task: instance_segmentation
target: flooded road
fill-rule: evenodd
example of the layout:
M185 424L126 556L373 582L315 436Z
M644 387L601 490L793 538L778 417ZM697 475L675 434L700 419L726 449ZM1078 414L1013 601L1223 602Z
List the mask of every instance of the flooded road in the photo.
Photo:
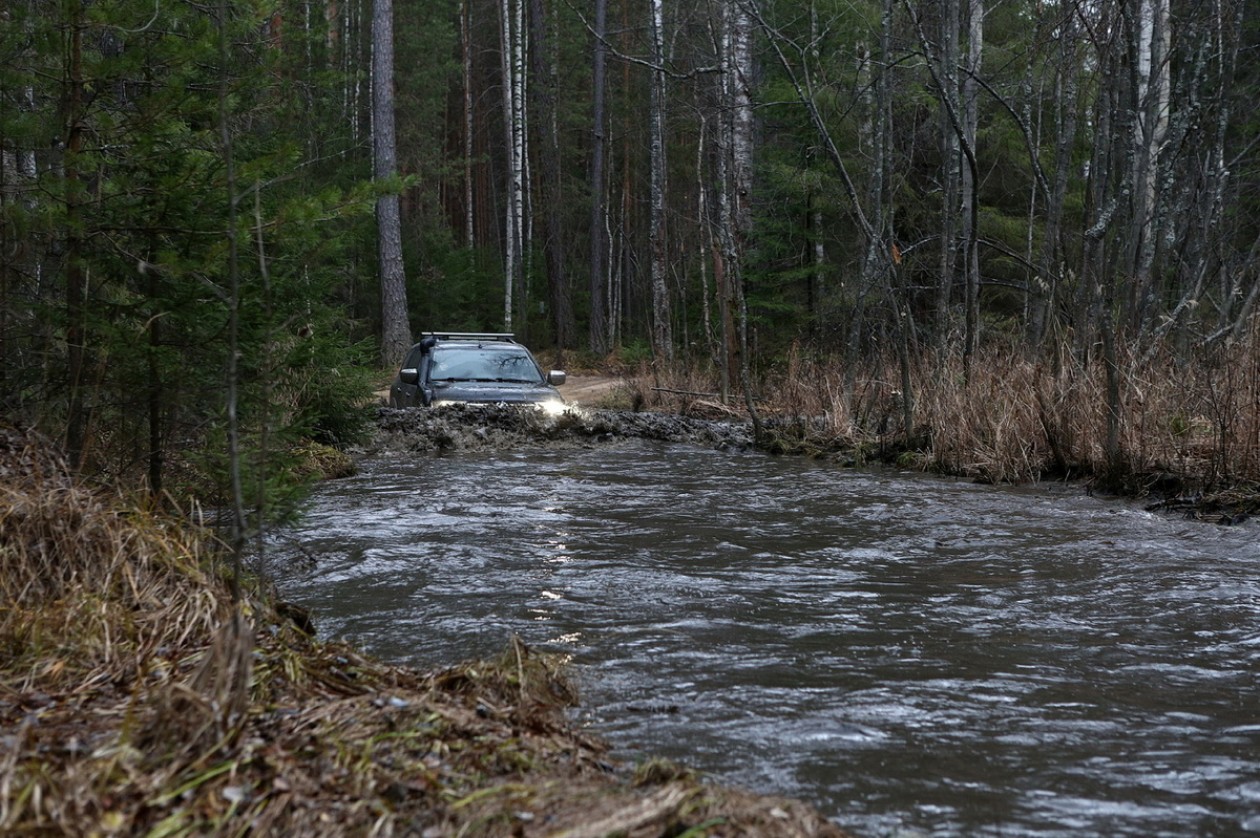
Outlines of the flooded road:
M311 569L284 561L293 549L278 543L272 559L283 595L310 608L323 636L346 638L382 658L429 667L500 653L513 632L532 646L571 655L582 690L581 717L627 761L662 754L728 783L804 799L860 837L914 829L930 835L1236 835L1260 832L1260 542L1256 525L1222 528L1170 518L1067 490L989 487L904 473L852 471L810 461L636 442L620 447L371 459L354 478L321 486L303 523L286 534L317 560Z

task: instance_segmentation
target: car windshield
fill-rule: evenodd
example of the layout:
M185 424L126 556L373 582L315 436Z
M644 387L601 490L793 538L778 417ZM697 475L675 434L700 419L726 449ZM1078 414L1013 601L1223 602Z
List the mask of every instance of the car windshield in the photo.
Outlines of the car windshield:
M429 372L429 379L433 381L451 380L523 383L541 383L542 377L536 365L523 350L511 348L481 347L449 347L434 352Z

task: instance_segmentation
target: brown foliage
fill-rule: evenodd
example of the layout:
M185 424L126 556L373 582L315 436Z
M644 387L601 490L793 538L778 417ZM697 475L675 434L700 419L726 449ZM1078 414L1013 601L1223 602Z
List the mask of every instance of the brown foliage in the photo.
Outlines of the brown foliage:
M846 369L839 359L794 347L780 364L761 374L756 400L771 429L768 445L775 450L820 454L857 462L879 458L990 482L1033 481L1049 477L1105 480L1105 487L1137 495L1159 492L1216 492L1260 483L1260 333L1236 345L1199 353L1189 360L1175 360L1169 355L1120 357L1119 461L1108 461L1106 441L1109 411L1103 362L1096 358L1082 361L1067 355L1033 361L1012 347L996 346L980 351L965 368L960 354L919 357L911 370L914 428L904 428L900 370L894 360L867 360L859 369ZM717 392L713 373L694 369L641 371L630 383L645 408L686 414L739 415L742 398L737 394L716 405L705 400Z

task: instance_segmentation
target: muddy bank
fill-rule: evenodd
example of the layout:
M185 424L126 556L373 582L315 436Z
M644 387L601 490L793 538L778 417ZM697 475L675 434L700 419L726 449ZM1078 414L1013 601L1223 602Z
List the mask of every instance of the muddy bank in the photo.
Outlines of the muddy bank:
M621 444L639 439L690 444L721 450L751 450L824 459L846 467L880 463L991 482L982 474L956 473L943 468L933 459L926 438L913 446L893 438L854 438L836 433L820 420L771 416L763 419L760 439L749 421L697 417L665 412L617 410L573 406L556 416L530 406L494 405L453 405L435 409L378 409L375 449L436 454L466 451L512 449L531 446L586 447ZM1221 486L1206 492L1197 483L1165 471L1129 474L1122 481L1084 471L1069 475L1046 473L1040 479L1066 483L1084 491L1141 502L1146 509L1216 524L1236 524L1260 514L1260 487L1250 484Z
M754 437L751 425L743 422L715 421L659 413L573 408L554 416L534 407L505 405L451 405L433 409L397 409L381 407L378 412L376 445L381 449L436 453L511 448L527 445L574 446L588 447L642 439L693 444L724 450L741 450L753 447Z

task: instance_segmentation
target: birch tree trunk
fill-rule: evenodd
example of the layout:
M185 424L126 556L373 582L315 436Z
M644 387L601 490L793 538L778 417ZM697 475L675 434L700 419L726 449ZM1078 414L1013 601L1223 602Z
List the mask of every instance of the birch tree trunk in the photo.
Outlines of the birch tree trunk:
M513 331L514 291L521 272L521 253L523 222L523 112L519 100L523 83L519 76L522 58L521 31L513 0L500 0L501 70L507 168L506 178L507 198L505 205L504 232L504 331Z
M1194 137L1201 152L1196 172L1191 173L1201 184L1197 190L1177 189L1167 203L1166 219L1190 219L1184 224L1162 223L1165 249L1178 254L1178 302L1151 332L1144 358L1154 357L1166 335L1174 334L1180 355L1194 336L1195 313L1212 283L1220 287L1215 331L1199 342L1205 346L1214 343L1233 329L1221 330L1222 325L1229 322L1236 304L1244 299L1243 283L1248 276L1256 254L1255 244L1246 256L1225 243L1238 234L1229 215L1230 162L1232 101L1226 92L1234 87L1239 34L1242 30L1242 7L1236 4L1228 18L1222 3L1212 2L1204 11L1201 42L1193 51L1193 58L1180 63L1176 99L1180 106L1171 114L1165 147L1182 148Z
M754 433L760 434L760 419L755 406L749 367L749 330L746 290L744 286L744 260L752 229L751 205L753 186L754 126L751 92L753 73L752 38L753 22L744 5L736 0L729 0L722 6L722 27L719 37L720 92L719 193L719 226L723 255L719 264L723 290L722 304L725 342L723 383L725 396L730 373L738 369L746 406L754 425Z
M1169 50L1171 37L1169 0L1138 0L1138 10L1135 72L1136 94L1132 135L1134 170L1131 178L1134 186L1130 241L1133 284L1132 324L1140 334L1149 331L1155 314L1155 285L1153 270L1159 233L1158 219L1163 215L1159 195L1161 154L1168 129L1171 91Z
M396 193L378 196L376 207L380 280L381 328L381 360L385 366L395 366L401 362L411 343L402 249L399 199ZM397 176L393 83L393 39L392 0L375 0L373 8L373 129L374 177L380 181Z

